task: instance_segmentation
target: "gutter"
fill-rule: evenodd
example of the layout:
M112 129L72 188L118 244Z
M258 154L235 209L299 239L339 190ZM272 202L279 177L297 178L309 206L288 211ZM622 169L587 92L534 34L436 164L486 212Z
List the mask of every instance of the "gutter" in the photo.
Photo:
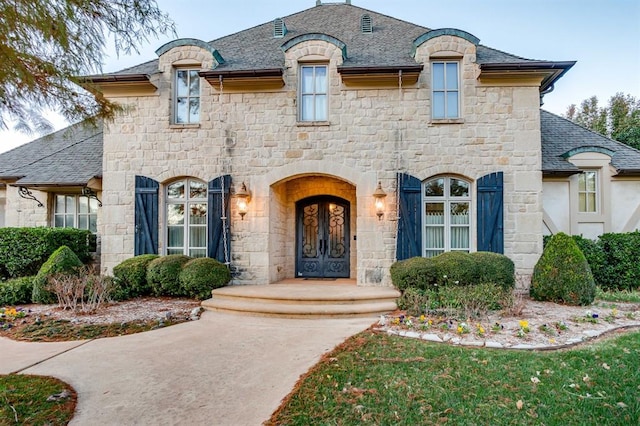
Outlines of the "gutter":
M220 77L238 78L257 77L281 77L283 74L283 69L279 68L275 68L271 69L247 70L218 70L200 71L197 75L206 79L216 79Z
M89 76L81 77L79 78L80 82L100 83L119 82L127 82L131 83L136 82L149 82L149 74L129 74L127 75L109 75Z
M349 75L352 74L379 74L398 73L399 71L411 73L420 73L423 69L423 65L407 65L405 66L387 66L365 67L347 67L341 66L337 67L337 71L341 74Z
M570 69L576 64L576 61L565 61L561 62L547 61L529 61L527 62L503 63L488 63L480 64L480 70L489 72L496 71L511 71L515 72L526 71L554 71L551 75L543 80L540 87L540 92L544 93L560 78Z

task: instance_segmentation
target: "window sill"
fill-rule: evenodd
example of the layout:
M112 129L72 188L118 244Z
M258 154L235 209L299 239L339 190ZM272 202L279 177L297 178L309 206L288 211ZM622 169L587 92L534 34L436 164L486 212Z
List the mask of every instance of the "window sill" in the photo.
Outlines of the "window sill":
M433 119L431 120L431 124L435 125L444 124L464 124L464 122L465 122L463 118L450 118L446 119Z
M200 128L200 123L190 123L188 124L170 124L169 127L171 129L196 129Z
M316 127L329 126L332 124L328 121L298 121L297 124L298 127Z

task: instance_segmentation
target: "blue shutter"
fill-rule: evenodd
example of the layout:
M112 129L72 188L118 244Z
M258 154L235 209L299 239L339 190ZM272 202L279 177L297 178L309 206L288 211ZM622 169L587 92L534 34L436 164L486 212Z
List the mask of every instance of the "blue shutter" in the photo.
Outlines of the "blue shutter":
M421 181L414 177L407 174L398 174L399 196L399 216L397 242L396 259L401 260L422 255L422 225L421 221L422 217L422 185Z
M229 174L213 179L208 184L208 249L207 253L208 257L213 258L223 263L230 264L229 252L230 254L229 222L230 208L229 210L231 178Z
M503 172L497 172L481 177L477 183L477 250L493 252L503 254L504 250L503 200Z
M153 179L142 176L135 176L135 238L134 255L149 254L158 254L158 201L159 183Z

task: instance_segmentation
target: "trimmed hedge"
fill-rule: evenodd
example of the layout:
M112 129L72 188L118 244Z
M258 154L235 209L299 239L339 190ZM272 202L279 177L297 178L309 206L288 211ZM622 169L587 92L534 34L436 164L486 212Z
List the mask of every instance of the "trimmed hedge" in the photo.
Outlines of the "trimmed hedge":
M36 228L0 228L0 277L7 278L35 275L40 268L56 249L64 245L70 248L84 264L91 259L91 252L95 250L95 235L86 230L67 228L34 227Z
M158 258L158 255L150 254L146 254L133 257L122 262L113 268L114 284L115 284L112 295L115 300L124 300L141 296L149 296L152 292L151 287L147 281L147 268L150 262Z
M185 296L184 290L181 287L179 277L182 268L184 264L191 260L190 256L174 254L160 257L151 261L148 265L146 279L151 288L152 294L156 296Z
M33 288L34 276L27 277L21 277L8 280L9 281L0 282L0 306L27 304L31 303Z
M566 234L561 232L554 235L547 244L541 257L534 268L530 292L531 297L536 300L557 302L572 305L588 305L594 302L596 285L587 260L574 239Z
M183 265L179 277L180 284L185 295L200 300L211 298L211 290L222 287L229 283L231 279L231 275L228 267L216 260L211 258L197 258L189 261Z
M392 265L390 271L393 285L401 291L411 288L415 288L423 290L430 290L453 285L458 286L468 286L491 283L498 285L507 291L515 288L514 264L509 258L501 254L481 252L471 254L464 252L448 252L431 258L416 257L397 262Z
M48 280L50 276L61 273L70 274L76 274L83 264L74 252L68 246L62 246L53 252L47 261L43 264L34 280L33 285L32 301L35 303L44 303L46 304L55 303L57 299L54 294L47 290Z

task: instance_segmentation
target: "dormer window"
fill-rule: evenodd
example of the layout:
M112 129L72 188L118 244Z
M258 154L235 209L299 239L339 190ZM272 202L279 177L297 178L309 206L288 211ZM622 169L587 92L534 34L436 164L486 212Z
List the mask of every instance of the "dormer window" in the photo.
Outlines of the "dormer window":
M432 62L432 115L433 119L454 119L460 117L459 96L459 62L442 61L442 62Z
M175 124L196 124L200 122L200 80L197 69L177 69L175 73L175 93L174 120Z
M328 69L327 65L321 64L300 65L300 98L299 121L327 121L328 113Z

